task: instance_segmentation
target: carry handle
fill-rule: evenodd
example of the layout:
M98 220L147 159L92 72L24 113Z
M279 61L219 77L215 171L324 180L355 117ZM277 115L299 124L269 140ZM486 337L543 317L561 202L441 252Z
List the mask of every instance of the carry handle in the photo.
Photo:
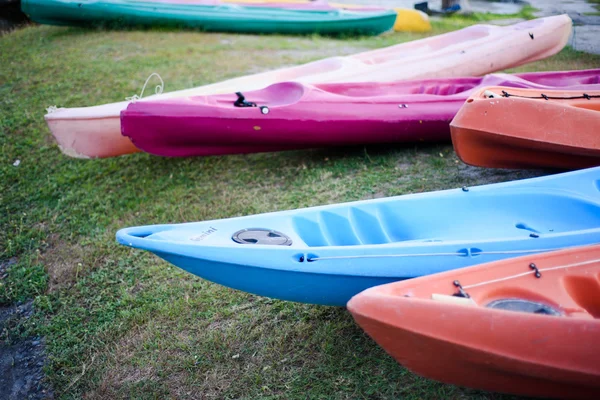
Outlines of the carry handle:
M116 233L116 238L119 243L124 245L138 247L142 245L143 243L148 241L147 237L157 233L166 231L171 230L173 226L168 224L162 225L154 225L134 227L125 228L120 230Z

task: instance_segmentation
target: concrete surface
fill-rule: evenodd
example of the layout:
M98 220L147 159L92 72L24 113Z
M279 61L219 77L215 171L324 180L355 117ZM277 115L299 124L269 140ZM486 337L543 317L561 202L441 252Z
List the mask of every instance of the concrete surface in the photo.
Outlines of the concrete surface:
M540 10L534 14L541 17L567 13L574 20L574 28L569 43L574 49L591 53L600 54L600 16L588 16L583 14L597 12L596 8L585 0L571 0L567 2L556 0L527 0L528 4ZM509 2L478 0L462 0L462 8L476 12L489 12L501 14L513 14L518 12L523 5ZM374 5L389 7L414 8L414 4L420 2L415 0L344 0L345 3ZM501 25L518 22L518 19L490 21L490 23ZM440 9L442 0L433 0L428 2L431 9Z

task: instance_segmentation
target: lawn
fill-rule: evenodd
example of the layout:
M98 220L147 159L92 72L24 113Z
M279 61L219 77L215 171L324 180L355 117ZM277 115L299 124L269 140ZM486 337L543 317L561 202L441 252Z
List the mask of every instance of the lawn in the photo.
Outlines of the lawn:
M235 35L168 30L92 30L32 25L0 37L0 263L0 277L0 302L6 305L33 299L34 315L28 319L12 321L0 338L8 344L30 336L44 336L47 355L46 375L58 398L286 398L504 399L509 397L446 385L418 377L397 364L356 326L346 309L283 302L231 290L191 276L147 253L117 245L113 234L124 226L204 220L355 200L511 180L550 172L489 170L469 167L457 160L450 144L342 148L216 157L170 159L141 154L101 160L77 160L61 155L42 119L47 106L79 106L118 101L139 92L147 76L157 71L165 81L165 91L187 88L253 72L381 47L427 35L394 33L372 38L338 38ZM519 71L582 69L600 66L600 57L565 49L554 57L512 70ZM434 23L434 34L453 30L489 17L454 18Z
M594 12L585 13L585 15L596 16L600 15L600 0L587 0L588 3L592 3L598 11Z

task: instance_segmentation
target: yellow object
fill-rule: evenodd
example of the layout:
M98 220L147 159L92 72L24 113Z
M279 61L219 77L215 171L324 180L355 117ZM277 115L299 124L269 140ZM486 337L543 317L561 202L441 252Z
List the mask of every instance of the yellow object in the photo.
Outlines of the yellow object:
M428 15L416 9L395 8L397 15L394 27L394 31L403 32L427 32L432 30ZM307 4L312 2L309 0L220 0L225 3L236 3L240 4L247 3L252 4L281 3ZM328 4L333 8L350 10L364 8L364 5L329 2Z
M427 32L432 30L428 15L419 10L411 9L395 8L397 15L394 27L394 31L411 32Z

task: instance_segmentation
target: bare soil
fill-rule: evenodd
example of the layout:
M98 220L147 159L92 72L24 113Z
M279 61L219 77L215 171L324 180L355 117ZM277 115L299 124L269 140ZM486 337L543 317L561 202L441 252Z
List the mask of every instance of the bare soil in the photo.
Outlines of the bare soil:
M43 339L38 337L19 338L15 339L8 334L9 328L30 317L33 312L32 301L0 308L0 399L13 400L29 399L33 400L52 399L54 394L45 379L43 368L45 361L45 344ZM14 258L0 263L0 281L5 277L6 269L17 262Z

